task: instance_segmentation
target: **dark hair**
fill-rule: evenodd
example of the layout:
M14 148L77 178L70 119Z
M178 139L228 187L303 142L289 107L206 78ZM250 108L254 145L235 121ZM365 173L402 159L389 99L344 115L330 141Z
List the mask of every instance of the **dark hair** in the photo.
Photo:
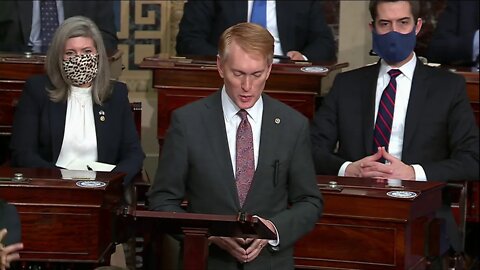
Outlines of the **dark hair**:
M415 24L420 16L420 6L419 1L414 1L416 0L411 1L407 0L371 0L369 6L370 13L373 21L375 21L377 17L377 7L379 3L386 2L397 2L402 1L407 2L410 4L411 12L413 16L415 22Z

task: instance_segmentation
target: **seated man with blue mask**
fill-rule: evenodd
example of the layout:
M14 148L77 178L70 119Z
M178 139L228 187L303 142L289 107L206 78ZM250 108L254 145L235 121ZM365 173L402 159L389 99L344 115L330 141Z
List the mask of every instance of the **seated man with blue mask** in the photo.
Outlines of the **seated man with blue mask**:
M416 42L416 37L422 26L422 21L419 17L419 1L391 1L371 1L370 6L373 49L381 58L378 64L364 67L337 75L330 91L315 116L312 131L313 154L317 173L355 177L368 177L417 181L444 180L479 180L479 136L473 113L468 100L463 77L442 69L425 66L417 58L413 50ZM448 198L444 197L444 205L436 214L446 222L449 243L455 251L462 252L463 248L451 213Z

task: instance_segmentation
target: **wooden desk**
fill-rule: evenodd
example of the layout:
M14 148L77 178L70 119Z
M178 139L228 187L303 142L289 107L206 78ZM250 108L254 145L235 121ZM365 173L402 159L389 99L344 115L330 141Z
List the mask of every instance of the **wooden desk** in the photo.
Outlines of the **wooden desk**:
M434 213L441 205L441 190L445 183L437 182L426 182L402 181L403 188L388 187L386 180L365 179L330 176L317 176L318 183L324 197L325 206L323 216L316 225L313 231L301 239L295 246L295 263L298 268L321 269L376 269L380 270L393 269L424 269L426 264L424 249L426 239L425 235L429 222L433 221ZM418 194L417 198L406 199L387 196L387 192L396 190L412 191ZM336 181L343 189L328 188L329 181Z
M140 68L151 69L153 73L153 86L157 91L158 95L157 128L157 136L160 146L163 142L166 131L169 126L171 112L175 109L196 100L207 96L217 90L223 85L223 81L219 75L214 61L197 60L187 59L168 59L162 58L146 57L140 65ZM332 71L348 66L347 63L332 65L334 64L323 65L329 68L328 72L317 73L305 72L300 69L303 67L312 66L311 63L303 65L294 63L287 63L283 64L274 64L269 78L265 87L265 92L273 97L282 101L301 112L310 119L312 119L315 111L315 98L321 89L321 80Z
M13 121L14 109L17 102L21 94L25 81L32 75L45 73L44 66L45 56L41 55L37 55L29 57L19 54L0 54L0 94L2 97L0 100L0 135L7 135L11 134L11 129Z
M0 167L0 178L11 178L16 172L20 172L28 179L24 182L17 182L0 180L0 197L6 201L15 205L20 215L24 248L21 252L21 259L25 261L76 262L101 263L109 260L109 256L114 247L112 238L114 218L121 205L121 199L123 195L122 183L124 174L118 173L96 173L96 180L104 182L107 186L96 188L86 188L75 185L79 181L62 179L61 170L51 169L16 169Z

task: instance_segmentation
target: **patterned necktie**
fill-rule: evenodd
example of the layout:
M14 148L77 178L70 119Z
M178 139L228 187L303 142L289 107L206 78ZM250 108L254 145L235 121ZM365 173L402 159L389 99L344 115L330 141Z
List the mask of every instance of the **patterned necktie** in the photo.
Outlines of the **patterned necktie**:
M45 52L48 48L50 44L55 31L59 25L58 18L58 14L56 2L55 0L41 0L40 3L41 33L40 34L42 45L42 52Z
M266 28L266 0L254 0L253 3L251 14L250 22L258 24L265 28Z
M390 79L389 83L383 92L380 101L376 120L375 125L374 136L373 149L373 153L377 153L377 148L384 146L387 151L390 139L393 120L395 102L396 90L397 87L396 82L396 77L401 74L401 71L397 69L392 69L387 73L390 75Z
M241 207L243 206L245 199L250 188L251 183L253 178L255 169L254 166L254 159L253 138L251 126L247 118L248 114L245 110L241 109L237 114L241 117L241 121L237 130L236 141L236 182L238 195Z

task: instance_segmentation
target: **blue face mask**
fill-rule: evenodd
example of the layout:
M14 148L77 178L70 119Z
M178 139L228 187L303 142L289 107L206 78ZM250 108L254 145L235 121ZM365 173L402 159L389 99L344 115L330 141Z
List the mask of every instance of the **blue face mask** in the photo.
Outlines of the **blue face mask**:
M388 63L391 64L398 63L406 59L411 53L413 51L416 44L415 26L410 33L406 34L402 34L398 32L392 31L382 35L376 33L375 30L372 30L373 46L373 51Z

